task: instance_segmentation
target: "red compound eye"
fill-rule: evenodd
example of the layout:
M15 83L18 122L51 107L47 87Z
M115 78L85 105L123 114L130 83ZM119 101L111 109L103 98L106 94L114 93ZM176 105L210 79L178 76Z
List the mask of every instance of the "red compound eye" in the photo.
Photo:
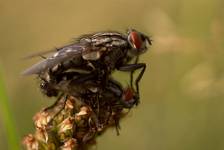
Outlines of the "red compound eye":
M138 32L134 31L130 32L130 33L129 37L130 35L130 39L133 45L136 49L140 49L142 46L142 42L143 42Z
M128 88L124 90L123 96L123 100L128 101L132 100L134 96L134 92L132 88Z

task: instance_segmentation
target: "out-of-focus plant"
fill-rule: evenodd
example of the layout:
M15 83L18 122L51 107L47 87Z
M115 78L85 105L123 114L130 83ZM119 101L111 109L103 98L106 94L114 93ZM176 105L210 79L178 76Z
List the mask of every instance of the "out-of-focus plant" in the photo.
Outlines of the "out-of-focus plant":
M19 147L18 140L18 136L16 132L15 125L10 108L9 104L9 100L7 96L6 91L4 87L4 84L2 74L2 69L0 65L0 109L1 117L3 120L4 126L6 130L7 139L8 143L8 149L13 150L17 150L21 149Z

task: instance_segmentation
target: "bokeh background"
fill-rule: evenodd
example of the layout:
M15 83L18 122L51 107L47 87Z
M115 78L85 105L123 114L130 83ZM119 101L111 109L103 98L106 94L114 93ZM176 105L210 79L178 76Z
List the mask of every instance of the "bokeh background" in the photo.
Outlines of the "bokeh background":
M25 135L34 131L32 116L42 108L54 102L54 99L47 98L41 94L35 77L21 77L20 72L40 59L24 60L20 59L28 54L42 50L47 50L67 44L74 38L82 34L109 29L123 31L129 27L135 28L151 36L153 40L153 45L148 52L141 57L141 61L147 63L148 67L141 83L141 104L132 110L126 118L121 121L121 136L116 136L116 130L111 129L97 139L97 145L92 149L103 150L124 150L128 149L151 150L223 150L224 146L224 30L224 0L168 0L164 1L150 0L84 0L65 0L61 1L51 0L0 0L0 63L7 93L9 106L16 130L15 136L18 136L18 143L22 147L20 142ZM7 126L4 122L6 116L1 105L0 109L0 142L0 150L10 149L7 133ZM122 82L128 82L128 77L122 74Z

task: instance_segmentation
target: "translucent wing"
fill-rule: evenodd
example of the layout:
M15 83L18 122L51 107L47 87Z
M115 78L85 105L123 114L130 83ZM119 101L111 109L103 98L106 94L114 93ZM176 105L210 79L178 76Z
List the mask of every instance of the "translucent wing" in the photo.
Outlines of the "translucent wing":
M57 52L58 49L53 49L55 50L42 51L35 53L33 53L22 58L25 59L29 59L35 57L39 57L37 56L42 57L46 57L43 55L51 54Z
M29 59L35 57L43 57L41 58L46 57L47 54L48 56L48 57L53 55L54 54L58 51L62 51L66 49L67 48L71 48L76 46L79 44L75 44L73 43L71 44L66 46L60 47L56 47L53 49L45 51L41 51L27 55L28 56L23 57L23 59Z
M82 55L82 51L86 48L80 45L69 45L71 46L67 46L59 50L52 56L41 61L36 64L35 64L26 70L22 73L24 75L39 74L44 71L45 71L49 68L51 68L58 64L63 62L63 61L72 59L76 57L80 57Z

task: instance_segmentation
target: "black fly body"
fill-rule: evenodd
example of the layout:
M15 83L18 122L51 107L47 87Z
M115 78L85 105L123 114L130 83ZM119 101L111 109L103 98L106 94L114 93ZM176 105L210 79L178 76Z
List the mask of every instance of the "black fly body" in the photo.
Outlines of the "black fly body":
M130 84L133 89L133 74L136 69L142 69L138 76L135 80L135 88L139 97L139 88L138 84L142 77L146 68L146 63L138 63L138 59L140 54L144 53L147 49L147 45L151 45L151 41L149 37L144 34L137 31L133 29L129 29L126 35L118 32L100 32L92 34L85 35L77 38L76 42L58 49L57 49L53 55L43 60L24 71L23 74L26 75L36 74L45 82L41 83L41 88L49 89L53 89L52 86L59 86L58 83L62 81L61 77L63 73L72 71L77 70L87 71L87 73L72 81L82 82L97 77L101 81L101 85L105 87L107 84L110 75L112 71L116 69L122 71L130 72ZM50 91L44 94L51 96L56 96L58 92L47 90ZM129 64L130 61L135 58L135 64Z
M117 104L121 105L126 108L131 108L137 101L137 94L131 87L123 88L123 86L117 81L111 78L108 79L108 84L104 87L101 86L101 81L97 77L93 76L93 78L83 81L80 82L79 79L83 79L81 78L86 75L84 74L83 74L75 72L66 72L68 73L63 73L57 76L58 78L56 82L57 83L50 83L43 79L41 81L40 87L43 93L50 97L65 94L63 95L68 95L76 97L76 96L80 97L84 99L88 99L88 97L93 97L91 96L95 95L106 98L111 97L110 99L115 98L117 103ZM84 102L87 103L89 102Z

